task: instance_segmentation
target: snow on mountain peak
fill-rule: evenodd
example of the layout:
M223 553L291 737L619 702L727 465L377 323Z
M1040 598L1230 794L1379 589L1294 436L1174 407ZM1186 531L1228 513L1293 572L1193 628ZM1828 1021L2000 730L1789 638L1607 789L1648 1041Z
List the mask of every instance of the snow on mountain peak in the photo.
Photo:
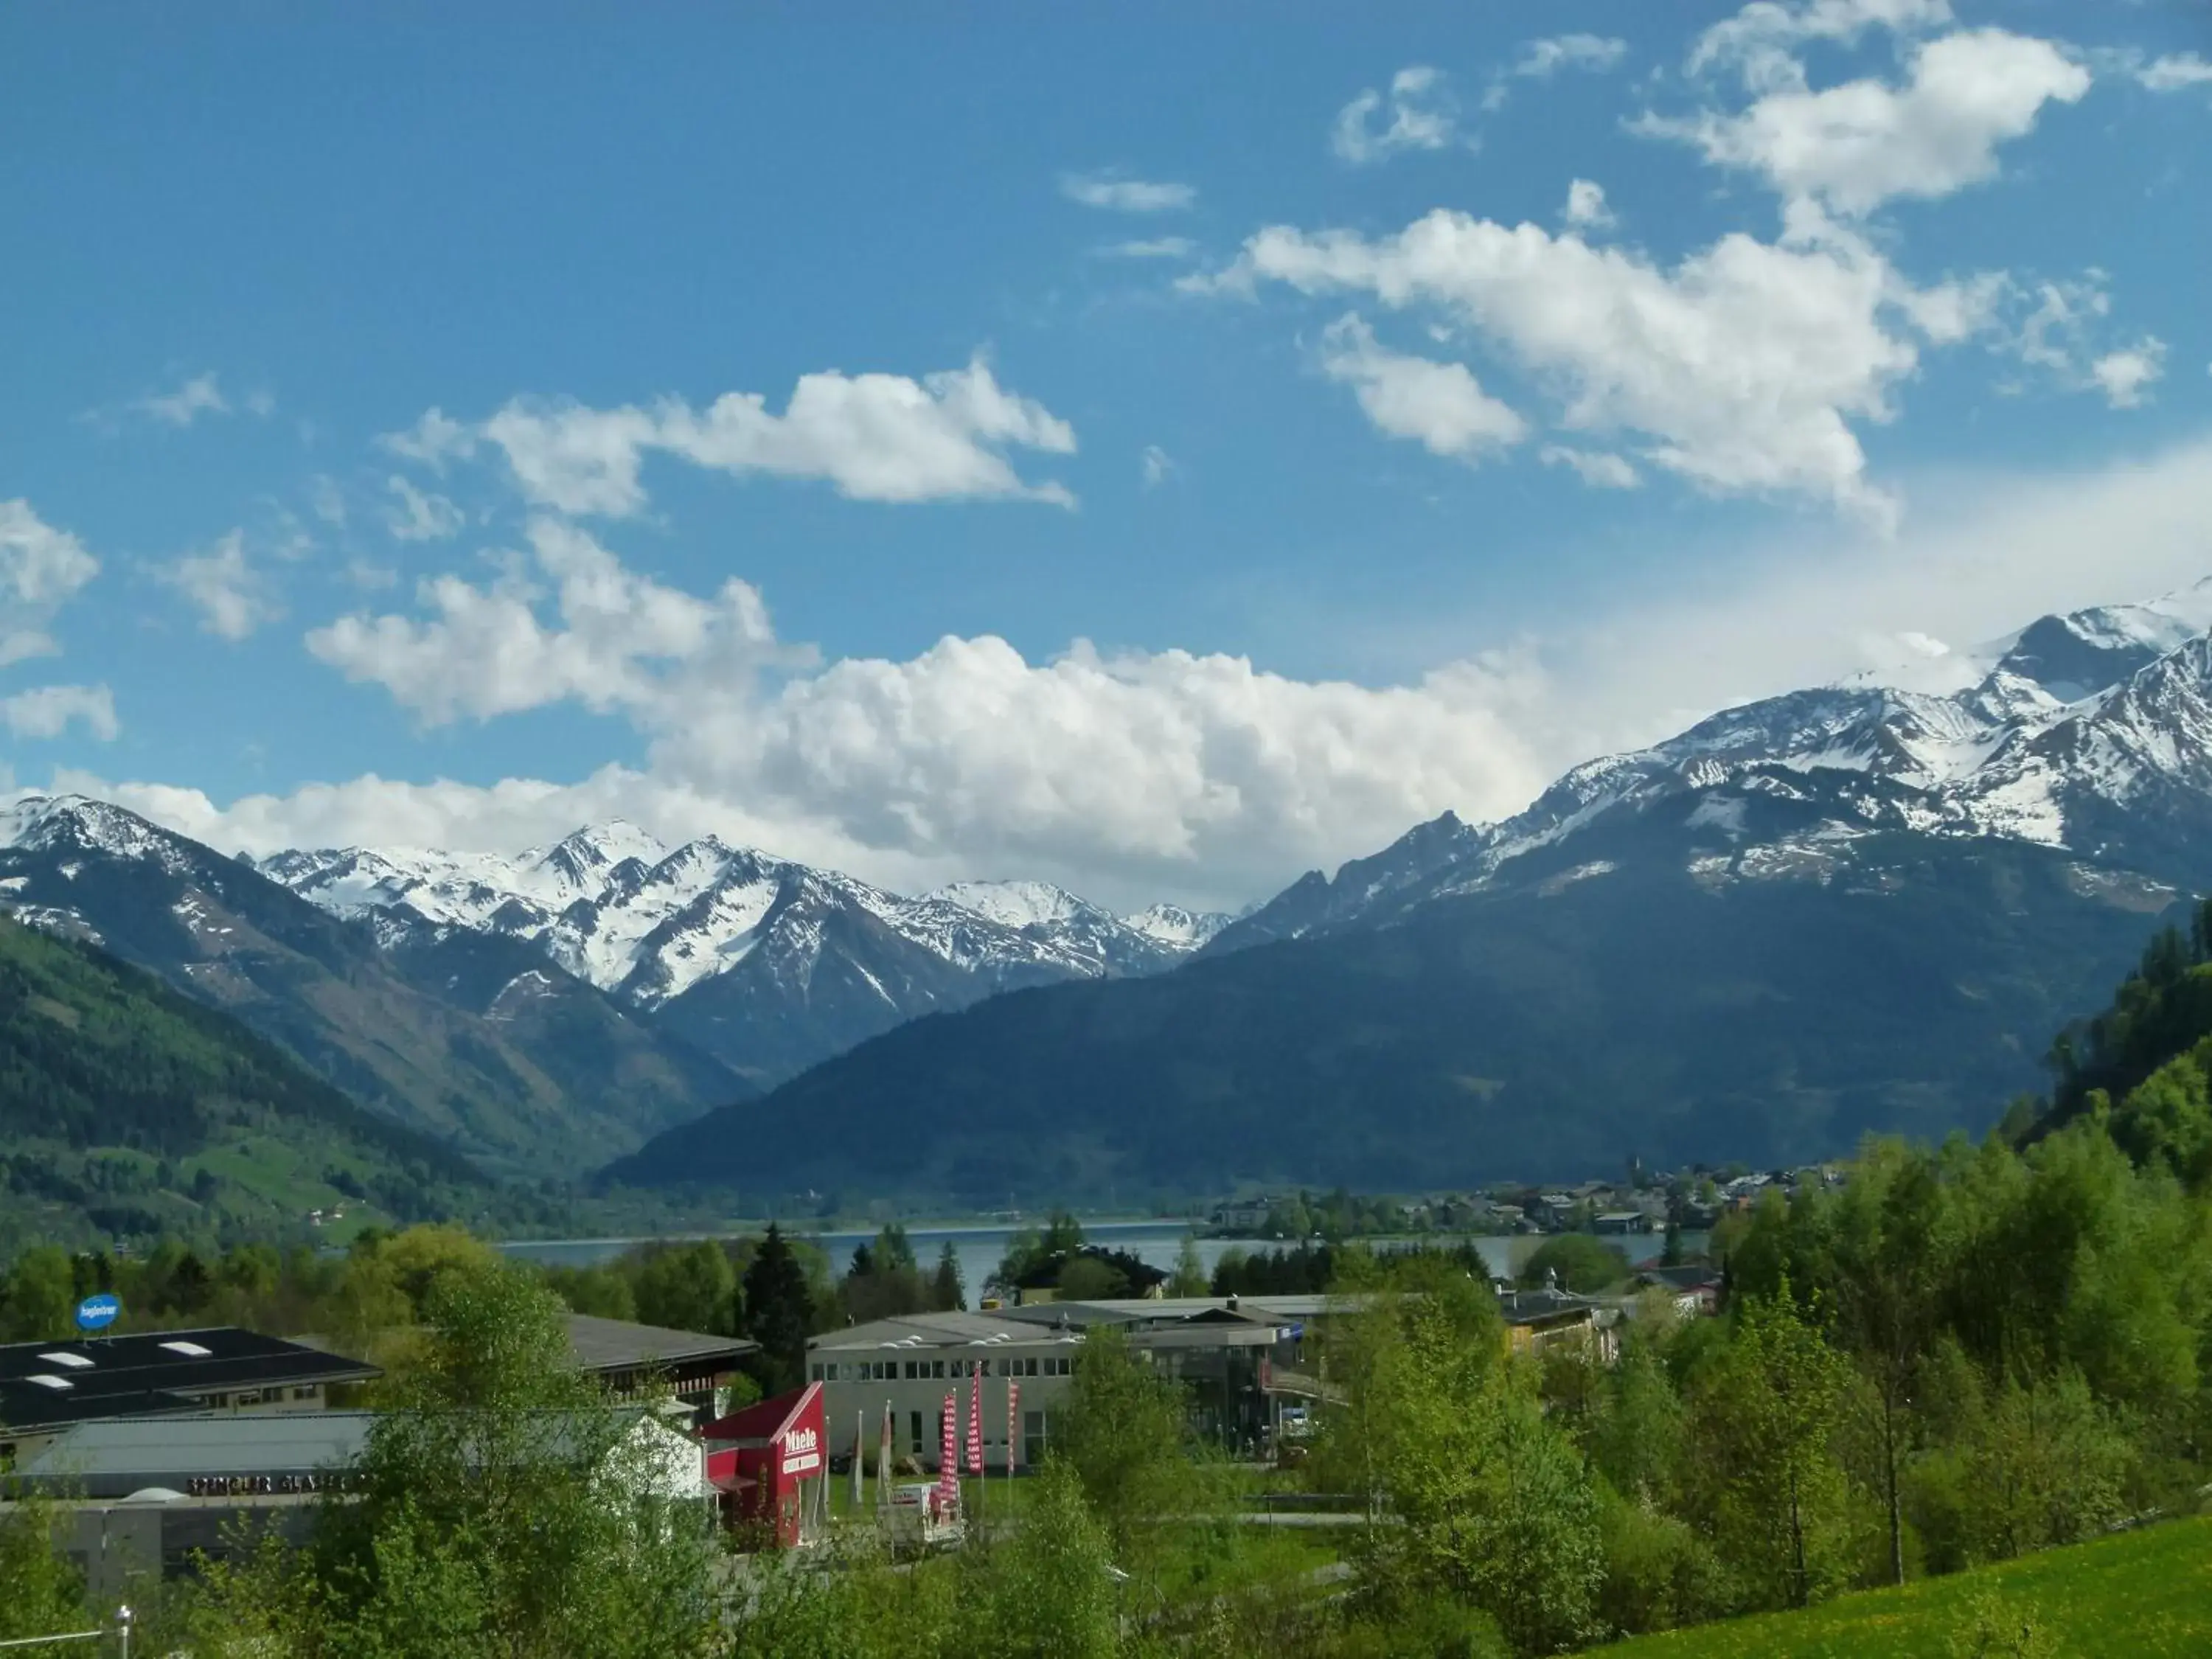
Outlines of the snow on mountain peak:
M1194 912L1173 904L1157 903L1139 912L1120 918L1121 925L1174 951L1194 951L1208 943L1236 918L1228 914L1217 912Z
M0 810L0 847L46 848L66 842L125 859L152 858L171 871L182 867L189 860L178 838L133 812L112 804L77 794L52 795L35 794L21 797Z
M1060 887L1042 881L965 881L949 884L923 896L947 902L1014 929L1064 922L1079 915L1100 915L1097 907Z

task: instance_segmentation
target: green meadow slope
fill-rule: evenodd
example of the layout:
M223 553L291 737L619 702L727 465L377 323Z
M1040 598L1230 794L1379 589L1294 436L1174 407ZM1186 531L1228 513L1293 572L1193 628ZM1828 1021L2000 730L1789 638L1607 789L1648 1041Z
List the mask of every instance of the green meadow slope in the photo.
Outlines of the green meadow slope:
M1956 1654L1998 1657L2024 1651L2043 1659L2197 1659L2212 1653L2212 1516L2162 1524L2075 1547L2050 1550L1977 1571L1914 1582L1900 1589L1854 1594L1803 1611L1758 1616L1635 1639L1604 1650L1622 1659L1949 1659ZM2023 1623L2042 1644L2018 1645ZM1978 1624L1999 1639L1977 1646Z

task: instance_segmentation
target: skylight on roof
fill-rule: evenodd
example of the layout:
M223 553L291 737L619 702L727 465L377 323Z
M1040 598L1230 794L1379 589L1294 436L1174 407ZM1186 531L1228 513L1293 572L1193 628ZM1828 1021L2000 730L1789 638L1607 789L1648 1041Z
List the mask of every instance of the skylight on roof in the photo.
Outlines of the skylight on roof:
M74 1385L68 1378L47 1374L33 1374L27 1377L28 1382L58 1391L70 1390Z
M185 1340L167 1340L158 1345L163 1349L190 1358L213 1358L212 1350L195 1342Z
M73 1369L87 1368L93 1365L94 1361L85 1356L69 1352L56 1352L41 1353L37 1358L47 1363Z

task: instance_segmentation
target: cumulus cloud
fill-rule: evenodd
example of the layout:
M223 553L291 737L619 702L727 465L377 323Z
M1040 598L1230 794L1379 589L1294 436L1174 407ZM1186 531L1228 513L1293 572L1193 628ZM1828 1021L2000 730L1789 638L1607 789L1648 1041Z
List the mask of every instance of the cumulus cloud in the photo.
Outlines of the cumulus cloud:
M529 570L482 586L451 576L423 586L421 616L349 617L308 635L310 651L353 679L376 684L427 722L491 718L564 701L622 715L652 740L647 770L659 790L735 804L788 826L835 826L836 836L914 867L979 858L1055 871L1283 866L1328 846L1385 837L1456 799L1497 805L1534 787L1534 763L1514 734L1511 710L1528 688L1509 656L1457 664L1401 688L1302 683L1261 671L1245 659L1173 651L1103 655L1080 641L1051 662L1030 662L1000 638L947 638L911 660L847 659L810 673L810 653L778 642L757 592L737 580L705 599L641 577L575 526L544 520L532 527ZM793 829L781 848L816 855Z
M395 499L387 508L386 528L396 539L410 542L447 539L459 533L465 523L464 514L451 500L437 493L422 491L400 475L387 477L387 488Z
M1590 180L1577 179L1571 182L1563 213L1564 221L1572 228L1602 229L1614 225L1615 218L1601 186Z
M234 530L218 539L205 552L185 556L157 573L180 592L198 612L202 630L231 641L241 641L282 614L264 576L248 561L243 531Z
M465 427L432 410L410 433L386 436L385 447L416 459L444 460L471 453L480 440L500 452L521 493L532 504L568 514L623 517L640 512L647 502L641 471L648 454L664 453L713 471L824 481L849 498L886 502L1021 498L1072 507L1073 497L1057 483L1029 484L1017 474L1004 452L1019 448L1060 455L1074 453L1074 430L1038 402L1003 388L980 356L963 368L914 378L882 374L816 373L800 376L782 414L772 412L759 393L728 392L702 410L673 398L647 407L593 408L574 402L515 399L479 426Z
M1372 424L1387 435L1419 441L1434 454L1472 462L1524 438L1528 425L1511 407L1486 393L1466 366L1392 352L1379 344L1369 325L1355 313L1339 319L1324 332L1320 362L1328 378L1354 387L1358 403Z
M307 634L310 653L356 681L378 684L428 725L496 716L571 700L598 713L625 708L646 715L678 691L674 670L741 678L780 659L766 611L756 589L733 578L711 599L702 599L632 573L593 538L572 525L542 518L528 527L531 558L486 587L449 574L422 584L416 594L428 617L353 614ZM550 600L558 622L549 626L539 612Z
M106 685L56 684L32 689L0 699L0 719L15 738L31 739L52 739L62 736L72 723L81 724L98 740L112 741L120 732L112 693Z
M1190 238L1178 236L1127 240L1106 246L1099 251L1109 257L1143 259L1182 259L1189 258L1195 251L1197 246Z
M1715 493L1811 495L1882 524L1894 516L1891 498L1870 483L1854 422L1891 419L1891 390L1916 368L1928 319L1960 310L1916 293L1865 240L1821 224L1775 245L1735 233L1667 268L1642 253L1438 209L1391 237L1271 226L1251 237L1231 269L1188 287L1248 295L1264 282L1314 295L1368 293L1389 307L1439 313L1468 325L1559 400L1557 422L1569 431L1634 436L1644 459Z
M2137 407L2147 387L2163 376L2166 345L2151 334L2122 345L2111 341L2106 325L2112 309L2105 272L2093 268L2081 278L2006 284L1999 296L2003 317L1996 331L1996 349L2046 375L2050 382L2066 391L2101 392L2113 409Z
M231 405L221 392L216 374L209 373L192 377L172 392L149 394L137 401L133 407L161 423L182 428L190 427L204 415L222 415L231 412Z
M46 523L23 497L0 501L0 666L58 651L47 629L59 608L98 574L100 563L75 535Z
M1175 470L1172 459L1165 450L1158 445L1146 445L1140 454L1140 474L1146 489L1156 487L1165 481Z
M1457 135L1458 109L1442 72L1431 66L1413 65L1397 71L1386 93L1370 88L1363 91L1340 111L1332 128L1332 149L1340 159L1356 165L1377 161L1407 150L1438 150L1450 146Z
M1602 73L1616 67L1624 60L1627 48L1626 40L1584 33L1576 33L1531 40L1523 46L1513 66L1513 74L1522 78L1549 79L1563 69Z
M2196 52L2167 54L2142 64L2135 71L2136 80L2145 88L2154 92L2169 92L2212 84L2212 63Z
M1084 206L1111 211L1141 214L1184 210L1194 206L1198 196L1195 187L1185 183L1142 180L1109 172L1065 174L1059 179L1061 195Z
M1803 87L1805 76L1796 52L1815 40L1848 46L1872 30L1884 30L1907 36L1942 27L1954 20L1947 0L1755 0L1739 12L1707 29L1694 45L1688 64L1692 75L1725 69L1735 70L1753 90L1768 91Z
M392 454L429 466L441 474L448 461L469 459L475 452L477 436L473 428L445 415L441 409L434 406L420 416L411 428L380 435L377 441L380 447Z
M2103 355L2090 364L2089 374L2113 408L2135 408L2142 404L2145 389L2163 376L2166 345L2154 336L2147 336L2132 346Z
M1897 198L1938 198L1996 176L1998 148L2030 132L2046 103L2076 103L2090 88L2090 73L2049 41L1984 27L1951 33L1912 48L1901 86L1864 78L1815 92L1796 78L1764 76L1769 89L1740 113L1707 111L1688 118L1646 118L1637 125L1645 133L1691 142L1714 165L1759 173L1786 199L1817 201L1835 212L1858 216Z
M1623 489L1641 487L1642 477L1631 464L1614 453L1589 451L1557 444L1545 446L1539 453L1544 465L1569 467L1588 485L1594 488Z

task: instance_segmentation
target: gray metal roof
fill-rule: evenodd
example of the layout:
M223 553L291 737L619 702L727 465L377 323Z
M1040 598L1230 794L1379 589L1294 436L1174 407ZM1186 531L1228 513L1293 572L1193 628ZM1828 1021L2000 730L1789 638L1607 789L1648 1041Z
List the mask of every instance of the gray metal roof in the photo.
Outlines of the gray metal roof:
M996 1314L955 1311L923 1313L888 1318L827 1333L809 1340L810 1352L885 1353L987 1346L1038 1345L1059 1340L1059 1334L1029 1322L1013 1321Z
M571 1351L580 1369L595 1373L631 1370L655 1364L687 1367L723 1359L732 1366L740 1359L757 1351L758 1345L750 1340L685 1331L572 1313L568 1318Z
M1321 1295L1122 1298L1033 1304L1000 1310L1006 1318L1029 1323L1056 1324L1064 1317L1070 1324L1083 1325L1186 1320L1210 1314L1227 1314L1260 1324L1291 1322L1356 1310L1364 1299L1352 1297Z
M305 1411L295 1413L242 1413L79 1424L19 1467L16 1474L28 1480L84 1484L88 1488L105 1480L129 1477L141 1484L174 1486L194 1476L245 1473L276 1474L307 1474L351 1462L359 1456L375 1417L369 1413Z

